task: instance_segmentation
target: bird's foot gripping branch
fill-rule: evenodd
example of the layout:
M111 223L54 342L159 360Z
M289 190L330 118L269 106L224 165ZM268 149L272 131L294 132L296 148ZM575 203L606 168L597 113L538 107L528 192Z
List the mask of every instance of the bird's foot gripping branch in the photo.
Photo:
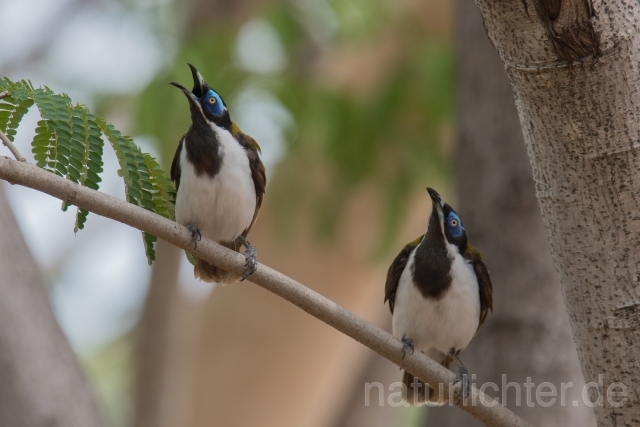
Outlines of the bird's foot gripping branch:
M47 88L36 89L27 81L14 83L5 78L0 80L0 137L10 149L21 119L29 108L36 104L41 116L31 148L38 166L0 156L0 179L37 190L62 200L64 209L71 205L77 206L76 231L82 229L89 212L113 219L142 231L149 263L154 259L153 243L160 238L223 270L242 276L246 269L246 260L243 255L203 237L195 249L192 234L189 229L173 221L175 195L172 185L153 157L140 151L131 138L123 135L102 119L93 115L84 106L72 105L68 96L55 94ZM249 277L251 281L285 299L308 313L370 348L427 384L442 384L442 391L448 395L455 378L453 373L418 351L412 354L403 352L403 343L359 317L292 279L259 263L255 273ZM473 387L468 398L458 406L488 426L529 426L525 421ZM117 154L120 165L119 175L124 179L127 200L123 201L97 191L102 170L103 136L107 139ZM20 153L11 149L17 159L21 157Z

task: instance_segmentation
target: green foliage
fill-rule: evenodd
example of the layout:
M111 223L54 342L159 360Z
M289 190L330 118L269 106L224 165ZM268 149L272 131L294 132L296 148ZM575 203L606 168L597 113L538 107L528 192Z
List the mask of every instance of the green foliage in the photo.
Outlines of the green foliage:
M92 189L98 190L101 179L99 175L103 170L102 156L103 152L103 142L100 137L101 133L96 124L95 117L83 106L77 105L73 106L70 99L65 95L57 95L47 88L40 88L31 91L30 95L39 110L42 119L38 124L32 146L32 151L38 166ZM76 232L83 228L89 212L83 209L77 209L74 231ZM63 211L69 206L63 202Z
M411 197L417 188L424 188L430 178L448 176L448 160L442 144L444 130L451 120L453 93L453 58L450 46L433 41L416 39L416 34L412 32L382 76L366 93L358 93L341 86L333 87L321 84L306 75L295 74L290 78L293 84L280 86L276 94L294 116L297 127L297 137L290 142L288 155L279 166L279 170L292 170L291 175L274 178L275 193L278 200L275 206L288 206L282 211L294 212L285 200L294 185L302 196L297 202L307 199L316 215L317 229L321 235L333 236L344 209L352 195L364 184L371 184L378 189L380 197L381 226L377 244L373 251L373 255L383 255L393 244L406 212ZM358 45L364 42L358 37Z
M12 142L13 141L19 124L21 120L28 110L33 104L33 100L27 97L25 91L21 90L9 97L3 99L3 101L0 105L0 128L4 129L6 134Z
M117 156L120 167L118 174L124 181L127 201L170 219L174 220L174 210L175 190L173 185L164 173L155 159L148 154L141 151L129 136L122 134L111 125L106 123L103 119L98 119L98 125L111 144ZM142 233L146 254L150 265L155 258L154 246L158 238L143 231Z
M122 134L102 118L93 116L84 105L73 105L70 98L65 94L57 94L46 87L36 89L27 81L13 82L4 77L0 82L0 91L9 92L10 96L0 100L0 129L13 140L20 121L29 108L34 105L38 108L41 118L37 125L35 137L32 142L32 151L38 166L53 173L94 190L98 190L101 179L99 174L103 172L103 140L102 135L106 136L117 156L120 168L118 173L124 180L127 201L170 219L174 219L175 188L155 159L148 154L142 152L130 137ZM147 257L150 265L155 259L154 243L158 240L155 236L143 232L143 240ZM88 215L88 210L77 208L74 232L83 229ZM63 211L69 207L63 203Z

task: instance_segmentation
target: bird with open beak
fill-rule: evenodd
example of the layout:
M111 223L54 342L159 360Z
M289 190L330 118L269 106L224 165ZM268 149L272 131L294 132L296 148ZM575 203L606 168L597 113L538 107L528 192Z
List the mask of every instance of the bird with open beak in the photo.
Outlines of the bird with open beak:
M194 268L194 276L204 281L225 284L233 283L254 273L257 267L257 256L255 248L245 239L255 222L264 195L266 183L265 169L259 157L260 148L254 139L243 133L231 120L229 112L221 96L208 85L195 67L189 63L195 84L191 91L176 82L171 83L185 94L190 109L191 125L179 142L171 167L171 179L175 182L177 193L175 210L177 222L190 229L195 248L202 235L238 252L241 245L245 246L246 269L242 277L223 270L202 260L198 260Z
M469 392L468 372L458 357L478 332L492 306L492 286L489 274L478 250L468 244L466 232L458 215L440 196L434 189L427 188L432 204L426 233L404 247L388 270L385 288L385 302L389 301L392 318L393 335L403 341L403 358L407 350L412 351L416 348L448 369L453 360L459 367L456 383L461 382L462 388L455 403L465 398ZM433 405L443 405L449 400L449 396L444 396L439 385L429 385L405 371L403 375L404 397L408 403L418 405L429 403Z

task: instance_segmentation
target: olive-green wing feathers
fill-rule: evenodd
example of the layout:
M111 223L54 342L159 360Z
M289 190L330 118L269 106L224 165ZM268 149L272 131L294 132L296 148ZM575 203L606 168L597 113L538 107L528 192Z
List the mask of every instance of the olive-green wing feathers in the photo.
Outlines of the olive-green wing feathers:
M249 163L255 187L256 199L256 206L254 216L252 221L248 228L243 233L243 237L246 237L256 220L261 206L265 191L266 183L266 175L264 166L260 159L259 154L261 151L260 147L256 141L251 137L243 133L237 125L232 124L231 133L246 151L249 159Z
M389 301L389 307L392 314L393 314L395 302L395 297L401 275L406 267L410 255L423 239L424 235L423 235L405 246L392 263L388 270L385 287L385 297L384 302Z
M479 331L485 320L489 311L492 310L492 285L488 270L482 260L480 252L474 246L468 245L463 255L472 265L478 281L480 304L480 315L478 328L476 332Z

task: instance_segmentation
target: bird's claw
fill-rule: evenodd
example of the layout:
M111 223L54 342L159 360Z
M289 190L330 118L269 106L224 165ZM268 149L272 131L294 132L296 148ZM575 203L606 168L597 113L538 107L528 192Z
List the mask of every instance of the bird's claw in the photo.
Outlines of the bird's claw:
M402 359L404 359L406 355L407 350L410 349L412 354L414 353L415 347L413 340L407 337L405 332L401 339L402 345L403 343L402 350Z
M457 394L455 401L455 405L459 405L463 401L467 399L470 393L470 389L471 387L470 383L468 370L464 367L460 367L455 379L453 385L460 383L461 385L460 391Z
M258 261L257 260L257 251L243 236L239 236L238 240L246 249L244 253L246 260L245 265L246 269L240 281L243 281L257 270Z
M257 252L255 248L249 244L246 248L244 253L246 260L245 265L246 269L240 281L243 281L257 270L258 261L257 260Z
M194 244L194 249L198 248L197 247L197 242L201 240L202 236L201 234L201 230L196 226L192 224L188 224L187 227L191 234L192 241Z

